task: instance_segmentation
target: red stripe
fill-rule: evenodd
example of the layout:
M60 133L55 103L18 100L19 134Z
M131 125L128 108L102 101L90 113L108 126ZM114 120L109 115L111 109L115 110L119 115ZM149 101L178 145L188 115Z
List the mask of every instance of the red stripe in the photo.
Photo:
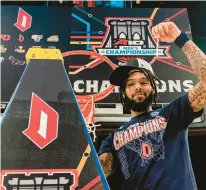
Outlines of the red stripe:
M86 38L93 39L102 39L105 37L103 36L70 36L70 38L74 39L72 38L81 39L88 39Z
M181 63L181 66L188 69L193 70L192 67L187 65L183 63ZM171 63L177 64L177 61L173 60L170 60Z
M79 68L83 67L84 66L75 65L71 65L68 67L72 69Z
M82 188L79 190L87 190L94 186L95 185L100 181L100 177L98 176L95 178Z
M159 61L165 63L169 65L180 69L188 72L194 74L194 71L191 70L183 67L170 62L165 60L166 59L159 59L161 58L157 59Z
M101 60L97 61L97 62L93 64L86 68L91 69L97 66L103 62L104 62L104 60ZM82 67L83 67L85 66L77 65L70 65L69 68L72 69L78 69Z
M184 9L183 9L179 11L173 15L168 18L170 20L171 20L181 14L187 10L186 8Z
M99 61L89 67L89 68L93 68L97 66L103 62L105 61L103 60L99 60Z

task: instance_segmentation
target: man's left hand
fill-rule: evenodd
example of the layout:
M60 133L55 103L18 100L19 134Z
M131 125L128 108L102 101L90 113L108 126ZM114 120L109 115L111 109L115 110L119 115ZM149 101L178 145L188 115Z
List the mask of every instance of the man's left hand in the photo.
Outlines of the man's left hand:
M181 33L180 29L174 24L176 23L170 22L165 22L161 23L157 25L152 28L152 34L158 38L161 42L173 43L176 39Z

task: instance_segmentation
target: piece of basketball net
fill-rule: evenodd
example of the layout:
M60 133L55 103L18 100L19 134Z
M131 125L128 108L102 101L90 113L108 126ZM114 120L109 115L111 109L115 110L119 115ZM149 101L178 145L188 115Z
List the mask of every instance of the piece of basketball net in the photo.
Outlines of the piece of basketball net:
M88 132L93 134L93 142L95 142L96 136L96 127L101 126L101 124L98 125L94 124L94 98L95 97L91 96L88 101L88 97L85 97L85 100L84 97L82 96L80 101L79 97L80 98L79 96L77 100L79 104L79 105L85 121L87 129L88 129Z

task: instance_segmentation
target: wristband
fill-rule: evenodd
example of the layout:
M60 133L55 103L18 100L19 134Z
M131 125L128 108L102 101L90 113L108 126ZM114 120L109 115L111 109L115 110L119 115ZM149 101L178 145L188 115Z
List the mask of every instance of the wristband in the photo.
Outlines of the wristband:
M190 40L190 39L186 33L182 32L181 33L179 37L177 37L177 39L173 42L180 48L182 48L184 46L186 42Z

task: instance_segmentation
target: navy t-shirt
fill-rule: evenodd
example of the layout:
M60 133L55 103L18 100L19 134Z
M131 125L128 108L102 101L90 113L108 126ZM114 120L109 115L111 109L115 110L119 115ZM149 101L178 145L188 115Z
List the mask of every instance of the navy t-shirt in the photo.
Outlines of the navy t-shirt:
M127 190L196 190L197 188L190 157L188 142L188 127L194 119L201 116L203 110L194 113L188 101L188 92L168 105L160 109L145 113L133 118L107 137L102 143L100 148L99 155L106 152L112 153L114 160L114 166L116 171L121 174L122 189Z

